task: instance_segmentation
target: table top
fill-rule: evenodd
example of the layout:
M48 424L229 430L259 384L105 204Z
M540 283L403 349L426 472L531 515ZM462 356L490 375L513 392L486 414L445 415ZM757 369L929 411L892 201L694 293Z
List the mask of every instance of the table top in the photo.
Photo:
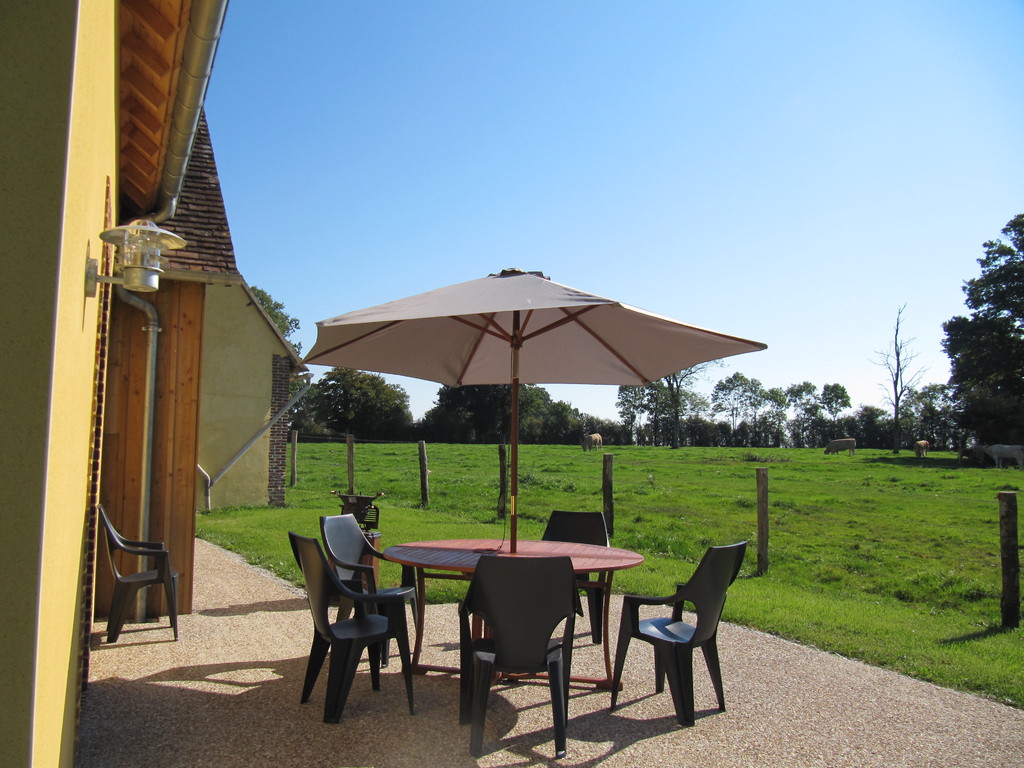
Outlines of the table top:
M458 539L415 542L390 546L382 553L387 559L409 566L472 573L480 557L486 554L520 557L544 557L567 556L572 559L574 571L580 573L628 569L641 564L644 559L642 555L628 550L580 543L553 541L517 540L517 552L513 555L510 551L510 544L507 540L487 539Z

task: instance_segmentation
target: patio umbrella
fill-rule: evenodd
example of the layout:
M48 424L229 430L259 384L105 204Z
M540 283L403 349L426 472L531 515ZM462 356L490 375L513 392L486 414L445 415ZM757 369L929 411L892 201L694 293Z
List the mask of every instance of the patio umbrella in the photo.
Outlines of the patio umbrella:
M402 375L452 385L511 384L510 487L510 550L516 552L516 503L518 487L518 392L520 383L641 385L702 362L766 348L764 344L693 326L551 281L540 273L509 269L497 274L340 315L317 323L317 341L303 362Z

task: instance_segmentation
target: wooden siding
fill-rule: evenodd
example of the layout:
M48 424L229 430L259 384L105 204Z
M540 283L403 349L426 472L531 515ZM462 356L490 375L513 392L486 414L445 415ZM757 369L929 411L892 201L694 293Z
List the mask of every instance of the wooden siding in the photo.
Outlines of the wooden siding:
M158 352L154 417L149 539L164 541L171 553L172 565L180 574L178 600L180 613L191 612L195 513L195 499L202 325L205 285L162 280L159 292L141 295L155 307L159 317ZM114 523L127 538L139 537L140 519L143 411L147 357L144 314L115 297L112 306L109 363L107 381L101 498ZM113 586L106 555L101 553L96 571L96 616L108 613ZM150 588L147 606L148 615L166 615L162 591Z

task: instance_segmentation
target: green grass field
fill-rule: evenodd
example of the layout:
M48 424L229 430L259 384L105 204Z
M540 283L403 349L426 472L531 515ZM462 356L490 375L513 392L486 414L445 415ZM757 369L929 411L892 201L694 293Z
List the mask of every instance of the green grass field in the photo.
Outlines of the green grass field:
M614 458L614 545L644 553L644 565L616 575L617 591L668 595L676 582L687 579L707 545L749 540L747 559L726 606L725 619L950 687L979 693L1024 708L1024 630L1000 628L1000 572L997 492L1024 486L1024 474L1016 470L959 466L954 455L940 452L919 460L911 454L863 450L854 455L824 456L820 449L687 449L607 447ZM498 454L497 446L429 445L430 505L421 508L417 445L357 444L355 451L355 491L366 494L385 492L380 502L383 546L422 539L502 537L506 522L497 518ZM198 515L198 534L296 583L302 583L287 542L287 530L318 536L318 516L340 511L330 489L347 489L347 456L345 444L300 444L297 486L288 489L286 508L236 508ZM538 539L551 509L601 510L602 456L567 446L523 446L520 452L519 537ZM768 467L770 525L768 574L756 577L756 467ZM434 581L427 598L433 601L457 600L464 584ZM385 564L382 581L398 583L399 567Z

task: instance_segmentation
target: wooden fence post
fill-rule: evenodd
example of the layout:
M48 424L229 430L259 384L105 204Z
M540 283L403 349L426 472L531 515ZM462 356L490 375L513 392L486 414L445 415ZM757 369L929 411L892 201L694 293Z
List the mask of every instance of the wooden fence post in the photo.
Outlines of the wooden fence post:
M354 436L351 434L346 435L347 451L348 494L354 494Z
M294 487L297 482L297 438L298 434L297 430L292 430L290 434L291 451L290 460L291 458L290 477L290 487Z
M508 473L506 444L498 444L499 464L499 494L497 508L497 515L498 519L505 519L507 510L508 492Z
M1002 626L1015 629L1020 623L1020 563L1018 541L1018 518L1016 492L1004 491L998 494L1000 515L999 522L1002 577L1001 614Z
M429 473L426 448L425 441L419 441L418 446L420 473L421 499L421 505L426 508L429 504Z
M768 471L766 467L756 468L757 492L757 576L767 573L769 565L768 550L769 527L768 508Z
M609 536L614 535L614 511L613 488L613 454L604 453L603 458L602 487L603 487L603 512Z

